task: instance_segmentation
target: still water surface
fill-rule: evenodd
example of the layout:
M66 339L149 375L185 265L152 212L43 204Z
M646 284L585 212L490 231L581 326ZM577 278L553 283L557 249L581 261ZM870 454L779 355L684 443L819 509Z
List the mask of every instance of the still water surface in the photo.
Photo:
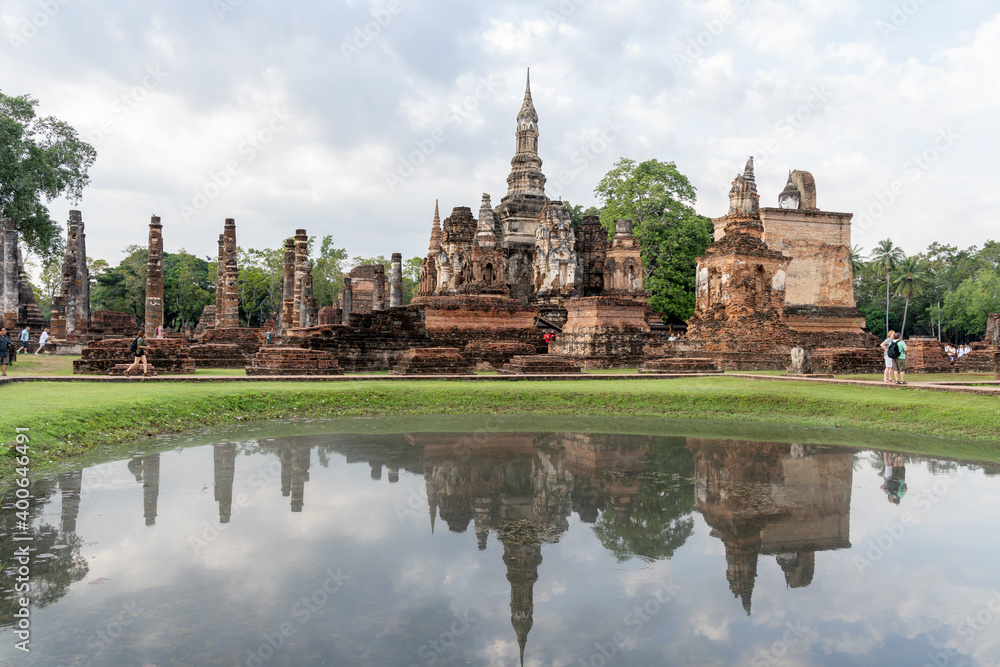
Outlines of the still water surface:
M5 568L0 617L0 665L402 665L753 665L1000 665L1000 476L989 468L874 451L807 445L663 436L536 431L532 432L321 434L277 438L227 437L147 452L34 482L31 516L33 598L30 655L16 651L9 561L18 529L10 497L1 512Z

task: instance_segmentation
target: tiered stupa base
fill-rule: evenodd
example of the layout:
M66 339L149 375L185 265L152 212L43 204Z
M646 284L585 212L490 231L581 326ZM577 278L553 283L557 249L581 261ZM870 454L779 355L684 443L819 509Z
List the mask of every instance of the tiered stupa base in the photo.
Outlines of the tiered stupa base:
M514 357L520 355L532 355L537 353L535 346L527 342L515 341L495 341L475 340L469 342L464 349L464 356L470 360L476 365L476 369L488 371L501 368Z
M344 369L339 367L336 357L328 352L290 347L270 347L261 349L245 368L247 376L278 375L299 375L310 376L343 375Z
M555 355L520 355L512 358L499 372L503 375L565 374L578 374L582 372L580 366L571 359Z
M242 349L237 344L231 343L224 344L220 343L192 345L187 349L197 368L234 369L244 368L247 363L247 359Z
M473 363L465 358L457 348L418 348L408 350L403 354L400 363L389 372L393 375L445 375L456 374L467 375L475 373Z
M129 350L130 338L91 341L83 348L80 359L73 362L73 374L107 374L112 372L115 367L127 361L125 368L136 358ZM193 374L195 370L194 361L188 355L182 339L147 339L147 361L150 366L155 364L157 375L173 374Z
M652 359L647 361L640 367L639 372L646 373L681 374L714 373L721 372L717 361L710 358L667 358L665 359Z

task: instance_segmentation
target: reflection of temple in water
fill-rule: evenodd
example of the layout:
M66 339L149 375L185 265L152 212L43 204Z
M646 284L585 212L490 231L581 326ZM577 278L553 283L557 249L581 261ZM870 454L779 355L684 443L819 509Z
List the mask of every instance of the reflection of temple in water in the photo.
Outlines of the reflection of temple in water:
M528 634L533 624L533 591L542 559L542 544L556 542L568 528L570 515L576 510L582 522L595 523L601 507L610 506L618 519L626 520L637 495L644 456L655 438L647 436L616 436L573 434L494 434L488 438L463 435L420 434L406 436L409 443L423 451L423 469L432 533L438 514L451 532L466 532L472 524L479 550L486 550L490 532L496 533L503 546L503 559L511 589L511 622L516 634L522 665Z
M232 521L237 454L248 446L269 455L267 473L275 478L263 490L289 498L290 512L306 512L306 488L314 458L325 468L334 454L369 468L372 481L398 483L400 471L424 478L431 534L443 524L450 532L474 534L479 551L489 549L491 536L499 542L510 588L511 621L522 659L533 622L533 596L544 545L554 543L568 530L574 512L619 560L640 556L649 559L668 558L693 532L692 510L697 510L725 546L729 587L749 614L760 554L774 555L790 588L809 586L814 574L816 552L849 547L849 510L853 472L853 453L783 444L700 440L633 435L500 433L463 435L422 433L407 435L346 434L295 437L213 445L214 500L221 525ZM147 527L156 524L161 456L153 454L132 459L127 467L143 488L143 513ZM62 531L74 532L80 505L81 473L58 476L62 499Z
M136 481L143 485L143 512L146 526L154 526L157 513L157 508L159 489L160 457L159 453L132 459L127 465L128 469L134 476Z
M813 448L795 444L692 440L688 446L694 454L696 474L696 509L712 529L711 535L722 540L726 547L727 577L731 592L742 600L743 608L750 614L759 554L774 555L785 576L786 584L792 588L808 586L813 579L816 551L849 548L849 515L853 475L853 453L849 451Z

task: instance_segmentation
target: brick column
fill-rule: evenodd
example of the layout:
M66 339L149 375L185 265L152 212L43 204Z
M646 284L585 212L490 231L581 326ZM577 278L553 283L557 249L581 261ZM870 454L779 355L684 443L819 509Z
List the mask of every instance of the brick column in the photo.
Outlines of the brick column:
M384 265L375 265L373 273L372 312L381 311L386 309L385 302L386 290Z
M281 332L282 335L286 334L292 327L292 313L294 302L294 275L295 253L295 243L293 239L287 239L285 243L284 272L282 293Z
M145 316L145 337L150 338L155 337L156 328L163 325L163 250L162 227L159 217L153 216L149 226L148 255L146 283Z
M225 219L224 234L220 236L220 254L219 277L217 284L217 295L216 328L232 328L239 327L238 297L238 273L236 243L236 228L234 219ZM219 294L221 288L221 299Z
M351 282L352 282L350 277L345 275L343 279L344 281L341 293L343 306L342 307L342 322L344 325L348 325L352 309L352 302L353 298Z
M392 253L391 258L390 295L390 307L397 307L402 305L403 296L402 295L402 282L401 253Z
M0 270L0 276L2 291L0 307L4 325L8 328L11 335L17 335L15 329L18 317L20 271L18 264L18 238L16 220L9 218L4 218L0 227Z
M306 230L302 229L298 229L295 234L294 243L293 299L292 323L292 327L297 328L301 326L302 289L304 274L304 264L308 258L308 236Z

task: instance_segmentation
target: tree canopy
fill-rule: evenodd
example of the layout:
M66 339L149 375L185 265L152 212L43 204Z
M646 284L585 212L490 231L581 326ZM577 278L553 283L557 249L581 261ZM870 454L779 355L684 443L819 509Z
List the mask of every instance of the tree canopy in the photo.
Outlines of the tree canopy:
M21 238L27 246L45 258L58 252L61 226L51 218L44 202L65 195L73 202L79 201L89 180L88 171L96 159L96 150L89 144L80 139L76 131L66 123L53 117L37 117L35 111L38 102L27 95L12 97L0 93L0 216L17 220Z
M643 255L645 289L650 294L650 306L667 320L683 321L694 315L696 258L703 253L712 240L712 223L709 219L696 213L693 208L696 198L696 190L673 162L663 162L653 159L638 163L631 159L621 158L594 189L601 201L600 222L613 235L617 218L632 220L634 234Z

